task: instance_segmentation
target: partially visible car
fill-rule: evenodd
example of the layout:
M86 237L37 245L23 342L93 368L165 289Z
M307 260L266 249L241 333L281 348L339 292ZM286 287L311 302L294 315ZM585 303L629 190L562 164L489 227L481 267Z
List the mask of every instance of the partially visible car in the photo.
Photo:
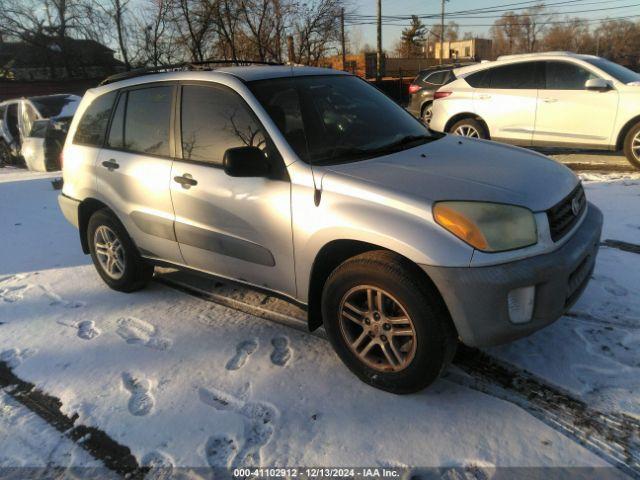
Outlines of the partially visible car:
M504 56L498 60L453 70L457 79L436 91L430 128L437 131L472 137L494 140L521 146L623 151L631 164L640 169L640 74L600 57L563 52L540 53Z
M26 163L27 168L39 170L45 169L52 170L60 169L60 155L71 120L79 104L81 97L69 94L57 94L8 100L0 103L0 165L22 165Z
M454 69L473 64L469 63L466 64L452 64L440 65L421 70L409 86L409 90L410 100L407 109L411 114L420 119L428 126L431 119L433 96L435 91L441 87L455 80Z

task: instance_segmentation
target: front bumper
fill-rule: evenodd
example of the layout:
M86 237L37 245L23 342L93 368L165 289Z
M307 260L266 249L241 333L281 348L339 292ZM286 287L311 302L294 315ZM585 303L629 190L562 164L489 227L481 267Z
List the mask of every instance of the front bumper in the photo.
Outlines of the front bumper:
M599 245L603 219L602 213L593 204L589 204L586 217L578 229L562 247L550 253L509 263L485 267L457 268L422 266L438 288L449 310L462 342L470 346L490 346L508 342L528 335L548 325L556 320L573 305L585 289L594 267ZM507 300L510 290L535 285L535 297L532 317L530 321L520 324L511 323Z
M79 227L79 216L78 218L80 201L74 199L63 194L58 195L58 202L61 210L65 218L73 225L77 228Z

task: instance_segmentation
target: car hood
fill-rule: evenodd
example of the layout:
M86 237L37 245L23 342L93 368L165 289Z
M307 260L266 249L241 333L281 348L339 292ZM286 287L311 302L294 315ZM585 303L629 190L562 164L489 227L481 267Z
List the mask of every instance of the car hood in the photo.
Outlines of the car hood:
M536 152L489 141L470 139L448 135L438 140L400 152L368 160L329 166L328 171L377 186L382 191L394 192L429 201L454 200L483 201L520 205L535 211L543 211L555 205L572 191L579 181L573 172L561 164Z

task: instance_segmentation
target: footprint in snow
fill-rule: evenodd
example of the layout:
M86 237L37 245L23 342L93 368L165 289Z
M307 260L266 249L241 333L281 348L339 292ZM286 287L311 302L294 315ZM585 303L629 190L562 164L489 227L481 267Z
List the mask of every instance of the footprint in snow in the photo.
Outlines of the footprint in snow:
M143 320L133 317L124 317L117 320L117 334L129 344L138 345L142 345L157 350L166 350L170 348L173 342L170 339L160 336L158 328L152 324Z
M142 378L137 378L125 371L122 375L123 386L131 393L131 396L128 405L129 412L135 416L144 416L150 413L155 404L155 400L151 392L151 383L148 379Z
M15 285L11 286L0 287L0 299L8 303L14 303L19 301L23 299L25 293L30 287L30 285Z
M88 321L83 321L78 324L78 332L77 334L79 338L86 340L90 340L100 335L101 331L95 327L95 321L86 320Z
M214 389L201 388L198 393L202 402L220 411L229 411L241 415L244 419L244 436L240 450L236 447L234 451L238 450L232 461L232 468L251 466L257 466L261 464L261 448L269 442L274 432L273 424L278 411L270 405L260 402L246 402L225 392Z
M175 466L175 462L170 456L163 452L155 450L149 453L144 456L141 461L142 466L149 469L144 476L145 480L168 480L174 478L173 471Z
M205 448L205 454L208 464L212 467L220 467L229 468L230 461L237 451L237 446L235 441L230 437L222 435L217 435L209 438L206 443Z
M65 308L73 309L80 308L86 305L84 302L78 301L73 301L64 299L59 295L50 287L46 285L40 285L40 287L43 291L45 295L50 299L50 306L61 306Z
M19 366L23 361L35 353L31 349L21 350L17 348L7 350L0 352L0 361L4 362L8 367L13 369Z
M236 354L227 362L226 367L227 370L237 370L244 366L250 355L254 353L258 346L257 341L253 340L247 340L238 344L236 348Z
M273 338L271 342L274 348L274 349L270 357L273 364L279 366L284 366L288 363L290 359L292 354L292 350L289 346L289 339L284 336L280 336Z

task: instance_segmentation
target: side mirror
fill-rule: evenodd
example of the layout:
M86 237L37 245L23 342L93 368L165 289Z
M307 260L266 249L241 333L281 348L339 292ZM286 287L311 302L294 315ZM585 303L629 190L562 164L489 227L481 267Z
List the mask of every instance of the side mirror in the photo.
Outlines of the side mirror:
M226 174L233 177L266 177L270 172L270 165L264 153L257 147L245 146L232 148L226 150L223 159L223 167Z
M596 78L594 79L590 79L585 82L585 89L593 91L601 91L599 92L607 91L613 88L612 84L607 80L600 78Z

